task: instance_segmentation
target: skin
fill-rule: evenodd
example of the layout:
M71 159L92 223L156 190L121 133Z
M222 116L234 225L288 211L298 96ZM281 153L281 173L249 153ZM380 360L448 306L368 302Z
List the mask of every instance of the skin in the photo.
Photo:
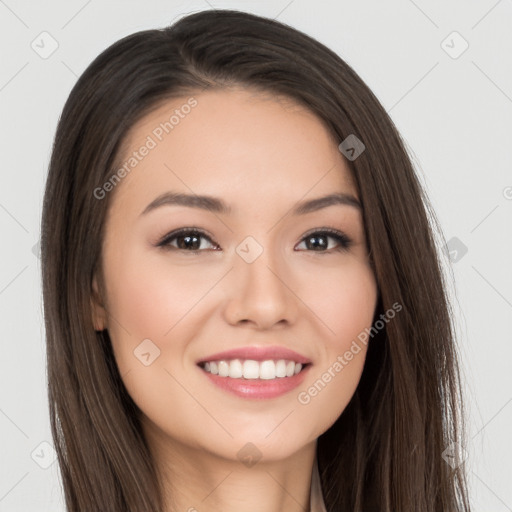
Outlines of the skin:
M311 474L318 437L336 421L353 395L363 370L366 346L307 404L298 403L298 393L308 389L350 346L359 333L371 326L377 300L377 285L370 267L361 210L351 205L335 205L297 217L289 213L297 202L339 192L359 197L342 154L321 120L307 109L283 98L239 88L194 93L198 105L112 190L102 256L105 296L93 306L93 322L96 329L108 328L116 360L126 388L142 412L142 426L166 486L166 511L308 511ZM277 398L261 400L240 398L214 386L196 363L199 359L223 350L247 346L281 345L296 351L313 361L305 382L298 388ZM205 194L222 198L233 210L229 216L189 207L165 205L141 216L146 206L165 191ZM124 147L126 159L145 142L156 126L187 101L189 96L171 100L132 126ZM200 251L194 254L182 249L155 246L165 234L182 227L197 227L207 232L213 242L202 238ZM329 226L346 234L353 242L347 250L336 250L341 245L334 238L322 238L329 248L315 251L303 238L308 231ZM250 265L234 251L247 236L252 236L264 250ZM160 349L160 355L147 367L133 353L145 338ZM250 468L241 462L236 453L249 442L256 446L262 458ZM96 276L93 289L99 290Z

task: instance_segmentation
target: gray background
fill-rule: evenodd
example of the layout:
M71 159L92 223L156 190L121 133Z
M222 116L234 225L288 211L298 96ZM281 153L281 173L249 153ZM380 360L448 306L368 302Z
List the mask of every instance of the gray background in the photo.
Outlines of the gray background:
M1 143L0 219L1 241L0 292L1 343L0 428L1 441L0 511L64 511L57 464L53 463L46 394L45 351L42 322L40 267L37 248L43 188L55 128L62 107L78 76L101 51L123 36L143 29L163 27L182 15L214 7L238 9L275 18L308 33L334 50L360 74L384 105L404 137L439 218L449 247L454 280L451 287L459 335L469 419L468 467L474 511L512 512L512 438L512 355L510 327L512 316L512 229L512 169L511 165L512 105L512 4L511 0L451 1L402 0L349 2L292 0L276 1L116 1L80 0L33 2L25 0L0 0L0 32L2 55L0 74ZM51 49L52 39L59 43L56 52L44 59L40 54Z

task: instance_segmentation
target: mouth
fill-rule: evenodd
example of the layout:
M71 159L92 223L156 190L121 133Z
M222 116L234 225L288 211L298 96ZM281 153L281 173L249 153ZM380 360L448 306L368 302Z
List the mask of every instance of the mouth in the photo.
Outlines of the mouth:
M209 361L197 364L200 370L210 383L219 389L230 394L244 399L261 400L274 399L291 392L303 382L312 363L301 364L292 360L261 360L232 360Z

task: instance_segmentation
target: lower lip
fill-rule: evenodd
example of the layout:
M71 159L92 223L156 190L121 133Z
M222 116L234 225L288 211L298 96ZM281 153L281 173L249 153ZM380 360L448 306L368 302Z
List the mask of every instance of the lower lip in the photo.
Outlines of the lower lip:
M200 368L200 371L206 375L214 385L241 398L260 399L270 399L278 397L287 393L298 387L303 381L311 365L309 364L299 373L291 377L285 377L268 380L256 379L252 379L221 377L207 372Z

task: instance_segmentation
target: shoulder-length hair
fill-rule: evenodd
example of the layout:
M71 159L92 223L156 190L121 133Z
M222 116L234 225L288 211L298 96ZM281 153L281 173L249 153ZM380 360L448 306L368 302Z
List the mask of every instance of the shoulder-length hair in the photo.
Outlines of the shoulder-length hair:
M380 292L375 319L398 302L403 308L370 342L362 376L354 396L337 421L318 440L318 461L325 503L328 511L469 511L464 465L451 468L441 453L453 443L452 452L463 444L464 416L454 331L441 262L435 243L437 224L397 129L379 101L351 67L326 46L285 24L239 11L211 10L187 16L167 28L141 31L117 41L94 60L78 80L65 104L56 132L44 197L41 248L44 309L47 345L48 390L51 426L69 512L98 511L122 512L160 511L162 506L162 488L141 429L138 408L127 393L115 363L108 331L94 331L91 309L93 275L101 271L101 249L109 197L99 200L93 191L111 177L119 164L120 149L127 133L134 123L169 99L208 89L241 86L293 99L317 115L340 143L352 133L365 144L365 150L356 160L346 160L359 192L371 262Z

